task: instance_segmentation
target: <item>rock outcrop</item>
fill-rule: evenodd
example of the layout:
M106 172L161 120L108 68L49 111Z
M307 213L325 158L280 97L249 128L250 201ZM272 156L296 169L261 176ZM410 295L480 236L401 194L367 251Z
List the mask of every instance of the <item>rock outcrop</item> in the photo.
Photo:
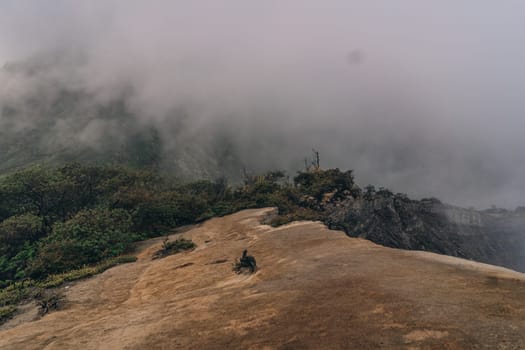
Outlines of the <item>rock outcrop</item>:
M525 210L519 208L514 211L499 209L491 209L482 211L462 208L445 204L436 199L411 200L402 194L394 194L387 190L382 190L372 193L356 196L347 191L343 196L333 195L325 196L316 208L323 212L329 227L344 230L349 236L365 238L385 246L404 249L429 251L507 267L525 272Z

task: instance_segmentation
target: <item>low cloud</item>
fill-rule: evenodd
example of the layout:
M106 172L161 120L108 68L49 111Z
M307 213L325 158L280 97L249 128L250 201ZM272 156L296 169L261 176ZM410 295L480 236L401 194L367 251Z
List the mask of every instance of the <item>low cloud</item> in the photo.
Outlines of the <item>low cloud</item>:
M303 160L313 146L320 151L323 166L355 169L358 182L378 184L419 197L435 196L456 204L483 207L493 204L509 207L524 203L525 156L522 139L525 81L522 10L525 6L517 1L494 3L440 1L430 4L412 0L403 0L390 4L361 1L196 1L94 1L83 3L36 1L5 1L0 6L0 64L6 64L0 75L0 126L4 131L37 128L47 122L54 123L55 143L79 142L96 147L100 135L117 139L120 132L131 132L142 127L156 126L168 150L192 149L184 167L204 169L244 165L255 170L283 168L293 171L302 168ZM118 100L130 121L123 127L103 118L107 106ZM48 115L61 109L54 104L63 93L70 93L64 115ZM231 153L232 164L214 161L220 152L223 159ZM10 117L11 108L17 109L16 118Z

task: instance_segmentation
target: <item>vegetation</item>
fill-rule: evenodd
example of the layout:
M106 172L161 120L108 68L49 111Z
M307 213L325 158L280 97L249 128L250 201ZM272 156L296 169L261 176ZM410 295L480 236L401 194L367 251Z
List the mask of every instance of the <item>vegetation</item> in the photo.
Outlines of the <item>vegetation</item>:
M352 171L342 172L336 169L300 172L291 183L282 171L275 171L259 176L245 176L244 184L236 188L230 187L224 179L213 181L201 180L189 183L182 183L163 177L151 170L136 170L120 167L86 166L73 163L56 168L35 166L0 177L0 288L28 278L40 281L47 280L49 276L80 269L119 256L135 241L164 234L174 227L195 223L211 217L224 215L241 209L271 206L277 206L281 215L273 224L279 224L298 219L311 219L322 220L322 213L316 206L326 195L341 196L348 192L360 191L354 184Z
M44 315L51 310L57 309L62 302L63 296L52 289L68 282L73 281L92 276L117 265L136 261L136 257L127 255L123 255L115 258L109 259L93 266L88 266L78 269L55 275L48 276L45 280L39 281L28 279L21 281L13 282L0 290L0 324L8 320L17 310L16 305L23 301L32 299L36 300L40 308L40 314ZM50 291L45 290L50 289Z
M88 266L78 269L69 271L61 274L51 275L44 280L37 283L37 286L41 288L52 288L57 287L63 284L63 283L77 280L95 275L100 273L108 269L117 265L127 263L134 262L138 259L135 256L124 255L109 259L98 264L93 266Z
M17 310L16 307L12 306L8 306L4 307L0 307L0 324L1 324L13 317Z
M179 238L174 241L170 242L167 237L163 242L162 248L154 254L154 258L161 258L166 256L171 255L184 251L193 249L196 247L195 243L189 240L183 238Z
M29 281L25 281L15 282L0 290L0 307L13 306L21 302L22 301L33 297L36 287L34 281Z
M277 225L300 219L327 220L320 204L328 199L349 194L360 195L360 189L355 186L352 171L343 172L337 169L322 170L317 167L298 173L291 183L284 172L274 171L259 176L245 175L244 183L237 187L229 186L224 178L213 181L201 180L188 183L179 182L175 179L161 176L154 170L139 170L116 166L95 166L73 163L58 167L35 166L0 177L0 306L10 306L29 298L35 298L41 289L56 287L65 282L93 275L119 263L133 261L133 257L123 256L133 242L165 234L175 227L199 222L212 217L225 215L242 209L272 206L278 207L280 214L271 224ZM194 248L194 242L182 239L170 242L166 241L159 255L163 256Z
M104 261L94 266L88 266L78 269L55 275L50 275L44 280L39 281L28 279L11 283L0 290L0 306L13 305L27 299L33 298L41 289L48 289L58 287L64 283L77 280L95 275L117 265L136 261L136 257L124 255Z
M233 265L233 271L238 274L242 273L246 271L253 273L256 271L257 267L256 260L253 256L249 255L247 255L247 250L244 250L243 255L238 260L237 258Z
M134 241L160 235L172 228L230 212L233 207L222 204L230 194L223 183L203 181L187 184L180 184L160 177L152 171L133 170L120 167L83 166L78 164L70 164L57 168L36 166L0 177L0 287L26 279L44 280L50 276L97 263L121 255Z
M39 305L39 312L41 316L45 315L51 311L56 310L60 308L65 298L64 295L59 292L55 291L48 291L44 290L36 296L38 307Z

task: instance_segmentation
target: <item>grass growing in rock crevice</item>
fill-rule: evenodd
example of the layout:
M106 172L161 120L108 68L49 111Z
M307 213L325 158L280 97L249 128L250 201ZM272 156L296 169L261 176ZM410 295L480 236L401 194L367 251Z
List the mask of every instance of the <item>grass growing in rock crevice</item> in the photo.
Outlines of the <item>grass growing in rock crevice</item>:
M62 302L63 296L55 301L54 296L59 294L46 292L47 289L51 289L59 287L65 283L93 276L117 265L127 263L134 262L138 259L133 256L124 255L103 261L103 262L93 266L88 266L60 274L52 275L42 281L37 281L29 279L14 283L0 290L0 324L4 323L10 319L17 311L17 305L25 301L36 300L41 309L41 316L52 310L57 309L58 301ZM41 298L48 295L53 296L49 298Z
M13 306L6 306L4 307L0 307L0 325L13 317L17 310L17 308Z
M165 238L162 245L162 248L154 253L153 259L163 258L164 257L175 254L180 252L195 249L196 245L193 241L183 238L179 238L174 241L169 242L169 238Z
M106 270L117 265L125 263L135 262L138 259L134 256L120 256L106 260L101 263L94 266L89 266L79 269L70 271L65 273L53 275L49 276L46 280L37 283L37 286L43 288L52 288L57 287L61 285L66 282L78 280L84 278L90 277L105 271Z

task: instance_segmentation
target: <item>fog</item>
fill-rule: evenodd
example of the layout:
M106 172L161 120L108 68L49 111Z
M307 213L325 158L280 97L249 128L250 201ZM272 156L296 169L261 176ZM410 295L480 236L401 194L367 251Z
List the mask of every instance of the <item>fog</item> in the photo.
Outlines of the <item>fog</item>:
M525 203L525 151L522 133L525 128L525 26L522 15L525 5L519 1L377 1L368 0L286 1L124 1L110 0L90 2L1 0L0 5L0 64L6 67L0 74L0 126L4 130L29 128L45 115L46 108L19 113L15 122L6 118L6 105L24 111L32 96L39 95L40 104L50 103L63 90L81 91L91 98L76 109L76 114L92 114L91 106L121 99L138 125L157 125L168 148L193 147L193 155L217 153L217 139L228 140L228 152L253 171L282 167L292 173L303 167L303 159L314 148L321 152L321 166L354 169L359 183L380 185L418 197L434 196L454 204L483 208L493 204L509 208ZM72 140L96 146L98 134L110 132L118 138L119 126L96 119L76 129L66 115L56 122L56 140ZM21 62L34 69L21 75L11 68ZM202 167L212 157L203 156L195 161Z

